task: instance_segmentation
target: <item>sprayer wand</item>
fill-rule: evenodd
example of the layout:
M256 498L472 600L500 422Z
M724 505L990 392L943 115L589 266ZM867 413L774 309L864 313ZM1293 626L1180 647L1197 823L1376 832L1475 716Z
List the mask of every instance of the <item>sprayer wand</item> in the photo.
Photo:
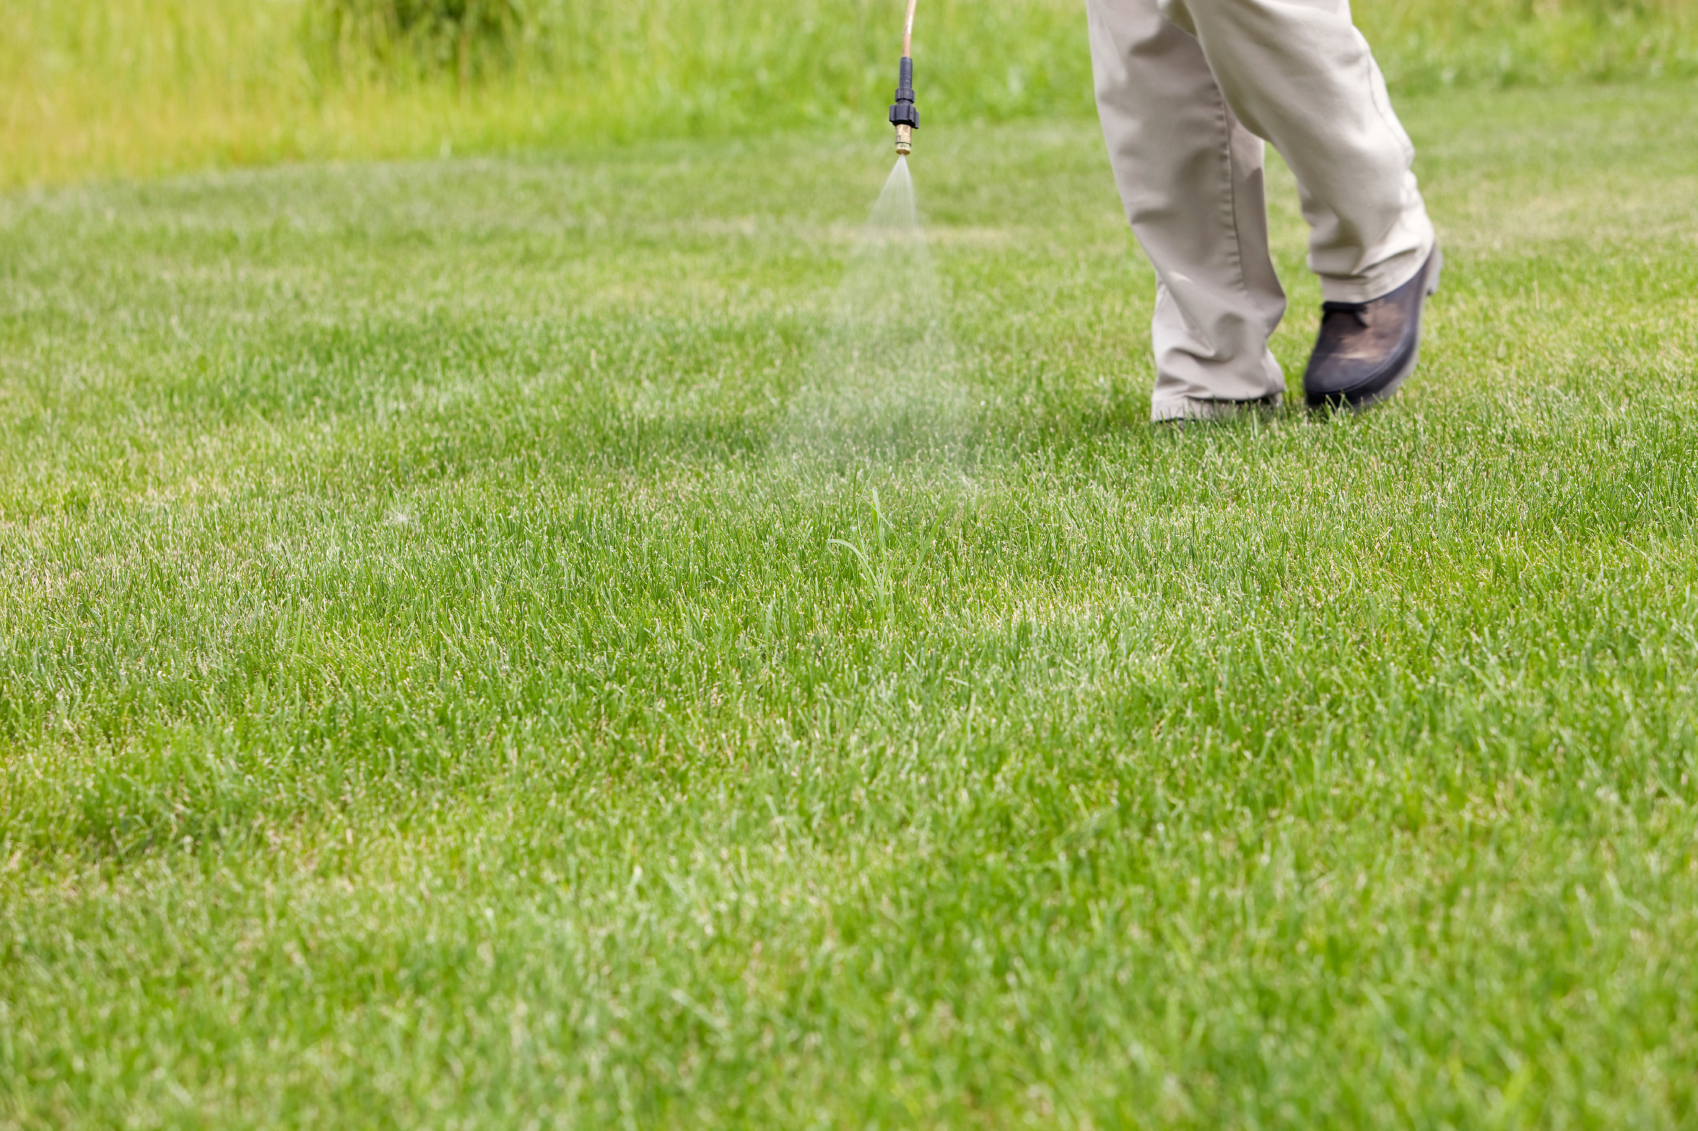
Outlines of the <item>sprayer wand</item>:
M899 68L899 81L895 96L895 104L890 108L889 119L895 128L895 149L898 156L906 156L912 152L912 132L919 127L919 117L913 87L912 36L917 0L909 0L904 28L902 52Z

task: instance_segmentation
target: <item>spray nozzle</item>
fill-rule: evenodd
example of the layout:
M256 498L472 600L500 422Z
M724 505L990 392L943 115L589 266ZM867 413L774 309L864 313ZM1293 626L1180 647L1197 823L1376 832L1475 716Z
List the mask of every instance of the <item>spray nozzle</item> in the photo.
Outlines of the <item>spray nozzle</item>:
M912 152L912 131L919 127L919 115L915 101L915 93L913 87L913 63L911 57L904 55L900 61L898 86L895 95L895 104L890 107L889 120L895 126L896 138L895 148L898 156L905 156Z

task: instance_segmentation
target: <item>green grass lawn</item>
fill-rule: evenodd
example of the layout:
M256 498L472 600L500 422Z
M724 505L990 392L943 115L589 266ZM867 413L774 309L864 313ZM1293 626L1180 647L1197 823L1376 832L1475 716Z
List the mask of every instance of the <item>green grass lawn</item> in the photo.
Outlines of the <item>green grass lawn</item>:
M786 441L861 222L890 167L885 134L649 145L577 156L303 167L0 198L0 1127L656 1127L1698 1127L1698 90L1673 84L1405 100L1449 262L1418 374L1395 405L1367 417L1148 427L1150 273L1126 234L1094 124L927 125L914 165L951 319L953 407L806 445ZM1319 305L1288 174L1276 171L1274 231L1294 307L1275 350L1299 374Z

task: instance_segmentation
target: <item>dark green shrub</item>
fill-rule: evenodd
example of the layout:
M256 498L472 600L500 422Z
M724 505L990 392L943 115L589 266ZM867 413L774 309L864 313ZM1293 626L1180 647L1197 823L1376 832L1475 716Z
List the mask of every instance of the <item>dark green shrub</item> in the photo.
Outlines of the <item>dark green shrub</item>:
M307 38L320 62L345 73L411 72L420 76L448 75L465 84L510 64L529 17L523 0L309 0L305 18Z

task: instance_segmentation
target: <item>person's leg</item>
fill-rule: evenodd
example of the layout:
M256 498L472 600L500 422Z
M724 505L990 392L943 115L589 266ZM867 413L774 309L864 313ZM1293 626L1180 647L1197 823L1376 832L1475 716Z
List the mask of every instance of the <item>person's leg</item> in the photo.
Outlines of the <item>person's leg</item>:
M1309 261L1329 302L1365 303L1387 295L1415 277L1432 253L1436 239L1411 169L1414 148L1391 108L1381 72L1351 18L1349 0L1159 0L1168 19L1194 34L1226 101L1246 127L1275 146L1296 174L1311 235Z
M1261 142L1240 124L1216 83L1198 40L1163 17L1156 0L1087 0L1097 103L1113 170L1134 234L1154 265L1159 283L1152 330L1157 372L1151 415L1154 420L1210 415L1223 402L1272 402L1285 388L1282 373L1266 344L1285 311L1285 300L1268 253Z

